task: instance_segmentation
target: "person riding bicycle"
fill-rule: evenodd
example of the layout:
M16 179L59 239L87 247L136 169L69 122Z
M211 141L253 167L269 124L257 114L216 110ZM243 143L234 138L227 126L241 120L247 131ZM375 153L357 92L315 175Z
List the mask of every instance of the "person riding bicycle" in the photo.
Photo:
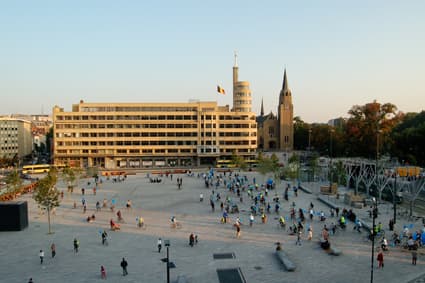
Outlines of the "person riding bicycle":
M384 236L381 242L381 246L382 250L387 251L388 249L388 243L386 238Z
M285 218L282 216L280 216L279 221L280 226L283 228L285 228L286 224L285 222Z
M172 216L170 220L171 220L171 224L173 228L176 228L177 226L177 221L175 216Z
M346 222L344 215L343 217L342 215L339 221L339 225L340 223L341 228L345 228Z
M360 220L358 219L356 219L354 228L353 229L353 230L357 230L360 234L361 232L362 224Z
M116 216L117 214L117 219L118 221L122 221L123 220L122 215L120 210L119 209L117 213Z
M140 228L144 226L144 221L143 217L140 216L138 219L138 227Z

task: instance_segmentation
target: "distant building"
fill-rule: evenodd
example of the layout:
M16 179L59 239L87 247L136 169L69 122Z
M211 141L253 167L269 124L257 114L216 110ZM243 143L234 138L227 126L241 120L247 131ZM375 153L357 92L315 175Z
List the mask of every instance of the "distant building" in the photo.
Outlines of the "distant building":
M289 87L285 68L282 89L279 95L279 103L277 112L277 116L271 112L268 114L264 114L263 100L262 102L260 115L256 118L258 129L258 146L259 150L284 151L288 151L293 150L293 135L294 131L293 126L293 113L292 94Z
M13 158L16 156L21 158L32 153L32 147L33 145L31 129L31 124L29 121L18 119L4 117L0 119L0 157Z
M345 119L341 117L333 119L332 119L328 121L328 125L331 126L332 126L336 128L342 128L346 122L346 119Z
M255 119L255 113L251 112L251 93L248 82L242 82L238 80L238 67L236 60L233 69L233 110L226 106L220 106L215 102L207 102L191 101L184 103L89 103L82 101L72 106L72 111L68 112L56 105L53 110L54 138L53 160L55 164L68 164L72 166L85 167L97 166L110 169L119 168L145 168L163 166L182 166L213 165L222 159L230 160L234 154L241 156L247 160L254 160L256 156L257 142L257 125Z

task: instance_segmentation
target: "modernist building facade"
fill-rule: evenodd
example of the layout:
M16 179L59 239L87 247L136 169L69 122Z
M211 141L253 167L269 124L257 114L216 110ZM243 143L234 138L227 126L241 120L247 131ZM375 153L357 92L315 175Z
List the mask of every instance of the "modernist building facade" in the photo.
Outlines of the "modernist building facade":
M293 120L293 111L292 94L289 87L285 68L282 88L279 95L279 103L276 115L271 112L268 114L264 114L263 100L261 106L261 111L260 116L258 116L256 120L258 125L258 149L264 151L289 151L293 150L293 145L294 141L293 137L294 133Z
M248 82L238 82L238 68L236 62L233 68L233 110L228 106L220 106L215 102L161 103L87 103L83 101L72 106L72 111L68 112L57 106L53 108L54 142L53 158L55 164L68 164L72 166L85 167L97 166L108 169L121 168L144 168L162 166L194 166L203 164L214 165L219 159L231 159L234 154L241 156L248 160L255 160L257 145L257 127L255 113L251 112L251 93Z
M31 127L31 122L25 120L3 117L5 118L0 118L0 157L12 158L16 157L21 158L32 153L33 145Z

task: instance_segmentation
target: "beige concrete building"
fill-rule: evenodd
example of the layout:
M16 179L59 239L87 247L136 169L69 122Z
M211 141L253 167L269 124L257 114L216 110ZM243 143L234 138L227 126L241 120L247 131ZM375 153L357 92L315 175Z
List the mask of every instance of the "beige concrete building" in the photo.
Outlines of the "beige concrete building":
M161 103L87 103L83 101L72 106L72 111L68 112L57 106L53 108L54 138L54 145L53 156L55 164L68 164L72 166L88 167L97 166L110 169L121 168L143 168L167 166L182 166L213 165L220 159L231 159L233 154L243 156L246 160L255 159L257 146L257 128L255 113L251 112L251 93L248 82L238 82L238 69L236 62L233 70L234 86L233 107L232 111L228 106L220 106L215 102Z
M5 118L0 118L0 157L12 158L17 157L21 158L32 153L33 146L32 139L31 126L31 122L25 120L3 117Z
M256 120L258 125L258 146L260 150L270 151L289 151L293 150L293 144L294 142L293 137L294 133L293 122L293 111L292 94L289 88L285 69L282 88L279 95L279 103L277 112L277 116L271 112L265 115L264 112L263 102L262 101L260 117L259 115Z

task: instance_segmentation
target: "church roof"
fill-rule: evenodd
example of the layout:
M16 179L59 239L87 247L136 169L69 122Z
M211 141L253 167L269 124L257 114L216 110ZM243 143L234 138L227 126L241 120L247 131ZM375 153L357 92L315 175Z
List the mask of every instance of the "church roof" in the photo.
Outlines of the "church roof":
M272 112L272 110L269 114L257 116L256 118L256 122L258 123L262 123L267 120L275 120L276 118L276 117Z

